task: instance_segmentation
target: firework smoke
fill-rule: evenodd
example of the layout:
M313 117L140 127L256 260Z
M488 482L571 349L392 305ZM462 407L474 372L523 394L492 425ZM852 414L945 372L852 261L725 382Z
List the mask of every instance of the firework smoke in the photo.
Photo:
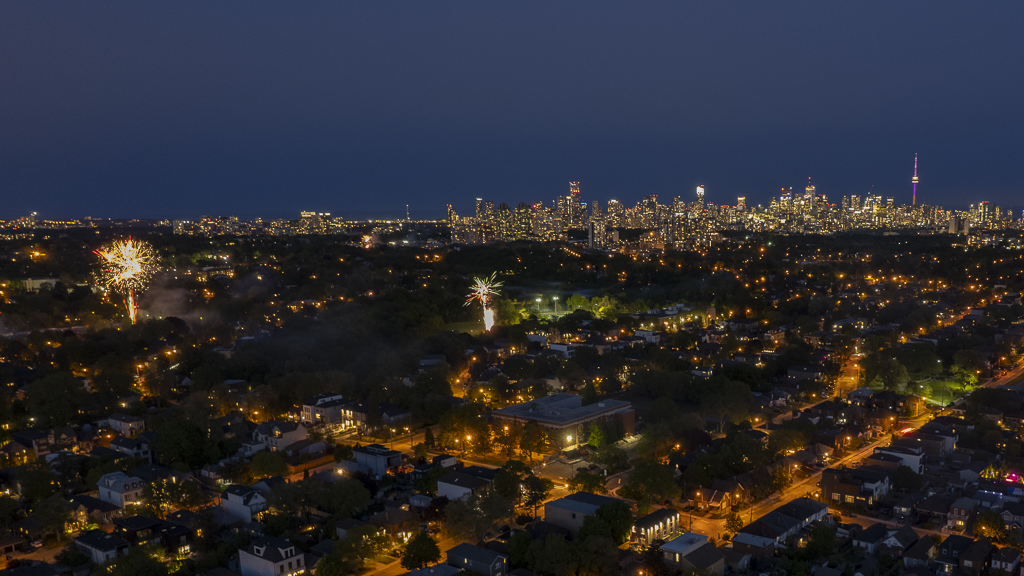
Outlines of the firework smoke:
M151 245L145 242L129 238L125 240L118 240L106 245L95 252L102 259L97 273L99 281L106 289L122 295L132 323L136 322L138 306L137 295L145 291L158 267L156 254Z

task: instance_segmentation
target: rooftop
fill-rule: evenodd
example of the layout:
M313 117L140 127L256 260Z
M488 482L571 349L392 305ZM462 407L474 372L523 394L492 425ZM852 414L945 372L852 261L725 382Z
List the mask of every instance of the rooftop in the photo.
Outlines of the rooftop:
M584 406L582 402L582 397L574 394L560 393L499 409L493 411L492 415L544 422L556 425L565 425L576 422L589 420L599 415L611 413L631 408L631 402L616 400L606 400Z

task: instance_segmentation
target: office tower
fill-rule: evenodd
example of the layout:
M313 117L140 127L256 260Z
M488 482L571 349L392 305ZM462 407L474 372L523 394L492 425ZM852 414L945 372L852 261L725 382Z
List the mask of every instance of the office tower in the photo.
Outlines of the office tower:
M609 200L607 207L607 221L610 226L615 227L619 227L623 226L622 222L623 214L623 206L616 200Z
M457 221L458 217L456 212L452 205L448 203L447 208L447 218L449 227L454 227Z
M484 201L484 216L487 218L491 218L495 215L495 210L494 201Z
M745 197L738 197L737 200L737 204L736 208L741 211L745 210L746 208L746 201Z
M912 178L913 192L912 201L912 205L916 205L916 187L919 181L917 173L917 154L915 154L914 169L914 174Z
M484 206L482 198L476 198L475 211L475 218L479 221L483 216L483 206Z
M698 206L702 211L704 206L705 193L705 189L704 185L698 185L696 189L697 200Z

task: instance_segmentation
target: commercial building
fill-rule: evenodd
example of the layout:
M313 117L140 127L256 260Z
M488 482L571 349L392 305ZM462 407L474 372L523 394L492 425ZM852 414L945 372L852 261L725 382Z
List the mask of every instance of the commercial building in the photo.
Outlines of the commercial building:
M582 397L575 394L559 393L492 411L492 417L498 424L516 424L520 425L532 422L546 429L555 443L567 446L579 441L580 437L586 434L590 424L594 422L603 423L616 422L622 425L626 435L635 434L635 412L630 402L618 400L607 400L583 406Z

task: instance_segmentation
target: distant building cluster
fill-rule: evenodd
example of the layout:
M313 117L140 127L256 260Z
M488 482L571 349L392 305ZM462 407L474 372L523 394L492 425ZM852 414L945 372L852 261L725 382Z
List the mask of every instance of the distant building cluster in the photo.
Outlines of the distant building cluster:
M722 230L736 230L826 234L855 230L917 230L932 233L968 234L975 229L996 230L1021 227L1022 219L1015 219L1010 210L983 201L966 211L945 210L941 207L921 204L897 205L892 198L874 194L843 196L839 204L832 203L809 182L803 193L785 188L765 206L749 206L745 197L738 197L735 205L716 205L705 201L706 187L698 185L693 202L677 195L670 204L660 204L656 195L647 196L631 208L611 199L604 208L597 201L583 202L579 182L570 182L569 194L554 199L548 207L542 202L531 204L521 202L516 206L477 198L473 216L459 216L451 204L447 205L447 219L453 244L483 244L498 241L528 240L543 241L567 241L585 234L587 245L592 248L619 248L635 245L639 248L703 248L717 241ZM620 230L640 230L639 238L620 238Z

